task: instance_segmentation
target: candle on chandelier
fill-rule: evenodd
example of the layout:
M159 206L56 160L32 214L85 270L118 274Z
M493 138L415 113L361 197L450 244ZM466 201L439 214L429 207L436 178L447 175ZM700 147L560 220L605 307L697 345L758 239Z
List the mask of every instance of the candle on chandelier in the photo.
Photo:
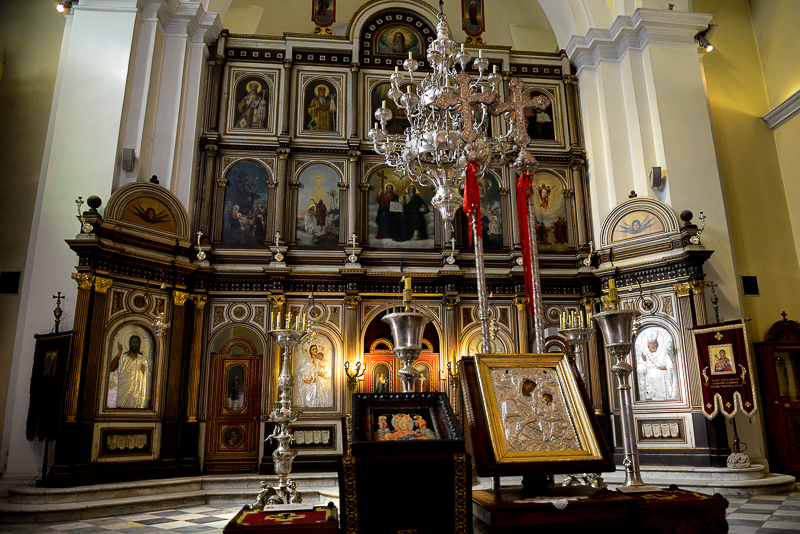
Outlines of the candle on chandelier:
M384 99L382 102L382 108L386 108L386 102Z
M497 73L498 67L496 64L494 65L493 66L493 73Z
M397 66L395 66L395 73L399 73L399 67Z
M482 55L482 50L479 50L479 58L480 58L484 57Z
M460 48L461 51L463 52L465 48L465 47L464 43L461 43Z
M413 52L409 51L408 56L409 59L413 59Z
M303 331L306 331L307 321L307 313L303 314Z

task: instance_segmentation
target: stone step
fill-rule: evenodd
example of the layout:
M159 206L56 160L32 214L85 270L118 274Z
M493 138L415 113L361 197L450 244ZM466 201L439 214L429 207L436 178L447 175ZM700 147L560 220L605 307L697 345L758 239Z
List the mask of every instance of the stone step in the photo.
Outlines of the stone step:
M680 466L641 466L640 470L643 478L651 474L658 479L667 480L673 479L679 481L706 481L710 480L721 481L733 481L756 480L762 478L766 473L765 466L754 463L751 467L742 469L731 469L724 467L702 467ZM613 473L607 473L603 476L608 480L617 477L624 480L624 466L617 466L617 471Z

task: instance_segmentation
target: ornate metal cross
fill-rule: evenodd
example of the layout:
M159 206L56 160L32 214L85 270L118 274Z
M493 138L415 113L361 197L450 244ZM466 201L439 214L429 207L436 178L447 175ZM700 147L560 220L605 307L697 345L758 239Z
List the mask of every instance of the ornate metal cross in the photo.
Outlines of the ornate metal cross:
M515 143L521 148L526 148L530 142L530 138L527 132L527 120L524 115L525 109L532 108L538 111L542 111L550 106L550 101L545 95L540 95L533 99L527 98L523 96L524 85L520 78L513 78L509 83L509 87L511 91L512 98L510 102L500 103L495 103L490 110L491 114L496 116L506 112L512 112L512 130L514 134Z
M492 104L497 96L494 92L474 92L470 95L470 84L471 76L465 72L461 72L455 79L459 89L459 95L442 95L436 100L436 105L443 108L449 108L457 105L461 109L463 126L461 134L461 138L469 144L477 139L478 134L474 127L472 104Z
M280 232L276 232L275 237L275 241L276 247L279 247L280 245L280 240L281 236Z
M356 237L357 237L355 233L354 232L351 236L352 248L355 249L356 247Z

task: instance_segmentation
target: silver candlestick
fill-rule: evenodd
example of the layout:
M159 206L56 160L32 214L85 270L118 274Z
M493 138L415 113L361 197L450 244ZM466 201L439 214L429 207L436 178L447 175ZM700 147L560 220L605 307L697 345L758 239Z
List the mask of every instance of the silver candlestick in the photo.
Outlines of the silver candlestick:
M616 362L611 368L616 378L616 383L619 396L621 431L623 439L625 477L624 488L636 488L632 491L660 491L658 487L645 485L641 477L639 458L633 417L630 375L633 369L626 359L631 350L633 343L633 323L635 318L641 314L638 310L630 309L618 310L619 300L613 279L609 283L609 293L608 302L611 308L598 314L593 317L603 333L606 351L615 358Z
M587 366L586 364L585 347L592 338L595 330L591 328L575 327L560 329L558 333L565 338L572 350L568 356L573 367L588 389L589 384Z
M394 352L404 365L397 373L401 383L402 392L414 392L420 373L413 366L414 362L418 359L423 347L422 343L425 327L431 319L427 314L413 311L413 305L411 283L411 278L406 276L403 294L403 301L404 311L388 314L382 320L390 325L394 341Z
M298 316L292 326L292 316L287 314L285 328L280 328L280 313L276 321L270 333L282 350L282 360L278 382L279 398L274 404L269 420L277 424L274 431L267 439L270 443L274 438L278 443L278 447L272 454L275 472L279 480L279 486L275 489L262 482L262 489L252 507L263 510L265 505L298 504L302 502L302 495L297 490L297 484L287 477L292 470L292 463L297 453L291 449L290 444L294 441L290 427L293 422L297 420L302 411L293 408L293 395L294 381L292 371L292 357L295 348L307 334L305 318L300 328Z

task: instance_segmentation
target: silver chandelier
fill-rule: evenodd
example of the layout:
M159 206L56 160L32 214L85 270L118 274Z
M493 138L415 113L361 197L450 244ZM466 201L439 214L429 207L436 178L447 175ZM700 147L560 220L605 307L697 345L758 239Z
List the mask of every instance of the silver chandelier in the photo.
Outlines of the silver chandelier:
M399 108L403 107L410 125L403 134L388 134L386 124L392 117L392 112L384 105L375 111L376 124L368 133L375 151L386 158L386 163L419 184L436 189L432 203L440 212L447 228L452 230L452 222L462 202L459 183L467 163L479 164L478 175L483 174L493 158L500 160L516 147L510 140L512 135L491 138L487 132L491 114L498 114L506 110L491 106L498 100L499 86L503 78L496 71L485 75L490 62L481 55L473 59L463 46L449 38L450 31L444 14L438 14L437 37L427 48L427 59L433 70L422 77L414 75L420 64L410 54L403 64L407 77L396 68L390 79L392 86L388 94ZM466 71L470 63L478 72L477 80Z

